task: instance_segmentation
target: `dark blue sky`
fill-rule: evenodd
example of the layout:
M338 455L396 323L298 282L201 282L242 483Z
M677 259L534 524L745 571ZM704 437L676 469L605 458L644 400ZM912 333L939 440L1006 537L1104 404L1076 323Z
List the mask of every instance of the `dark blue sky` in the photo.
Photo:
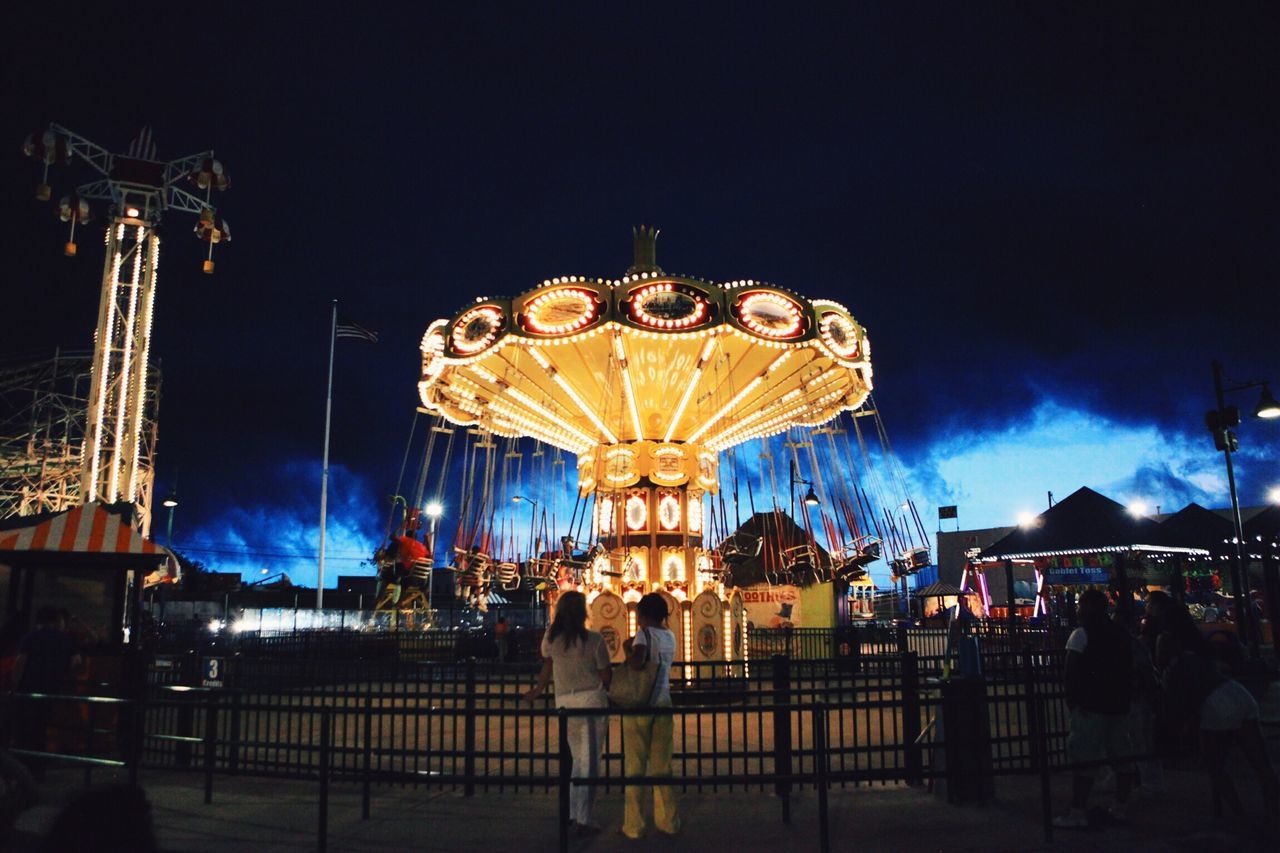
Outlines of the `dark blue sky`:
M667 270L721 280L750 276L844 302L868 328L874 343L878 400L925 503L960 502L963 518L999 524L1015 503L1085 484L1225 502L1202 415L1212 402L1211 357L1240 379L1280 378L1275 341L1280 214L1277 13L1270 4L1107 4L880 4L832 14L739 4L628 5L565 11L482 3L466 9L254 12L205 10L185 21L168 12L119 19L116 7L28 4L7 13L0 133L12 146L0 162L6 274L3 355L90 346L101 258L87 249L74 262L61 258L62 226L30 197L38 172L17 150L24 136L52 119L117 149L149 123L164 157L214 146L235 182L220 202L236 239L217 253L218 274L205 278L186 217L167 222L154 347L165 373L159 466L161 484L177 479L184 501L174 536L262 551L310 513L321 446L329 300L383 335L376 347L343 346L336 383L334 453L345 523L355 532L381 516L380 497L392 490L415 400L416 344L426 324L476 295L518 292L553 274L618 275L630 261L629 228L640 221L660 225L659 260ZM1242 428L1242 492L1253 503L1280 479L1280 435L1273 424Z

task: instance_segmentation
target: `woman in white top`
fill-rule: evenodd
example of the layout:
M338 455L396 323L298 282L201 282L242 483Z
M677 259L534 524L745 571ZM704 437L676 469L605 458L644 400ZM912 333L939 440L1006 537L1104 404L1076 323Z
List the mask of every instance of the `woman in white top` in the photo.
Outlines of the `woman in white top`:
M668 615L667 603L658 593L649 593L638 602L636 610L638 630L636 636L625 644L629 666L640 671L650 661L657 662L657 672L650 704L656 707L671 707L670 672L676 650L675 635L665 627ZM623 716L624 771L626 776L670 776L672 771L673 735L674 728L672 714ZM654 786L653 790L654 824L661 833L673 835L680 830L680 822L674 790L671 786ZM635 839L642 837L646 828L643 806L649 787L629 784L625 789L623 835Z
M560 708L605 708L609 704L606 689L611 677L609 654L602 635L586 628L587 613L585 596L580 592L568 591L561 594L556 603L554 618L541 644L543 663L536 686L524 694L531 705L541 696L553 679L556 706ZM607 725L607 717L574 717L568 720L568 740L573 763L572 778L596 778L599 774L599 766ZM570 790L570 818L580 836L598 833L601 827L591 821L591 811L596 792L596 786L574 786Z

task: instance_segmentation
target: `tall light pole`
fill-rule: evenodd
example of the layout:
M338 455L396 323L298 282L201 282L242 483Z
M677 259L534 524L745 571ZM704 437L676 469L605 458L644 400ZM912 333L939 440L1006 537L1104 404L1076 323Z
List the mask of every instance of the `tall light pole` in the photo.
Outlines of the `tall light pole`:
M426 506L425 511L430 521L429 531L431 562L428 579L428 611L432 611L433 601L434 577L434 565L436 553L436 535L437 523L443 512L443 505L437 501L433 501Z
M1267 419L1280 418L1280 405L1272 395L1266 380L1225 385L1223 366L1215 359L1212 364L1217 408L1206 413L1206 424L1214 438L1215 447L1224 453L1230 497L1234 534L1232 551L1231 572L1234 605L1238 627L1242 629L1252 657L1256 658L1259 652L1256 627L1253 623L1252 602L1246 600L1248 581L1243 552L1243 529L1232 457L1239 445L1233 429L1241 422L1238 407L1225 405L1225 393L1261 387L1262 392L1254 413L1256 417Z
M176 494L170 496L163 501L163 506L168 509L168 513L166 535L166 548L171 549L174 512L178 504L176 498Z

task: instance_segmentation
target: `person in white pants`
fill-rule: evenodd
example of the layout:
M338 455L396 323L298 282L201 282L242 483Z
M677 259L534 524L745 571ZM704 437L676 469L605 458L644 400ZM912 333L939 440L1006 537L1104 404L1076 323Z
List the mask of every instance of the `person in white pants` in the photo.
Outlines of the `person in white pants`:
M541 643L543 663L536 686L525 693L525 698L532 704L542 695L548 684L554 682L555 705L560 708L606 708L608 704L607 689L611 676L609 654L602 635L586 628L587 612L585 595L575 591L565 591L557 600L554 618ZM568 724L568 741L573 763L571 777L577 779L597 778L607 726L607 716L596 717L570 717ZM572 785L570 791L570 817L578 835L593 835L602 828L592 820L591 813L597 786Z

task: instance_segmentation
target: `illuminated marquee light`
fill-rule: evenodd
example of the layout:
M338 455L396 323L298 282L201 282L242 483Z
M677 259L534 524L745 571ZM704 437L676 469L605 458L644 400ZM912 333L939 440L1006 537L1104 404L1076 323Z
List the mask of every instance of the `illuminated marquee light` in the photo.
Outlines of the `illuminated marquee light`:
M799 336L803 331L802 311L800 305L793 300L778 293L767 291L753 291L740 296L736 305L739 321L754 333L766 338L777 339L789 339Z
M98 396L95 412L95 425L93 446L90 468L89 500L96 500L99 495L98 489L101 472L103 432L107 394L108 369L112 349L110 339L106 341L95 341L102 345L102 357L95 380L97 385L96 392ZM123 258L118 249L113 256L109 295L106 300L107 320L107 329L113 328L117 311L116 304L116 294L119 284L119 273ZM120 224L117 230L116 239L120 239L124 232L124 225Z
M670 582L684 581L684 574L685 566L683 556L677 552L669 552L663 560L662 567L663 580Z
M794 425L797 421L813 425L818 422L834 417L839 412L823 413L823 408L846 394L843 389L837 389L813 401L806 401L766 421L752 425L744 430L733 428L721 433L706 443L707 448L718 451L730 446L767 435L776 434ZM809 421L801 421L799 417L817 409L817 414L810 415Z
M614 447L605 454L606 464L605 479L615 484L622 484L636 476L637 460L637 455L632 449L625 447Z
M137 500L139 464L141 453L141 434L149 365L149 352L154 311L154 301L158 276L159 238L153 232L149 239L149 253L148 264L151 282L143 309L143 334L141 346L139 369L141 393L137 396L134 417L134 458L127 495L127 499L132 502Z
M674 484L682 481L685 476L682 463L686 457L685 450L681 446L668 445L658 447L652 451L656 461L649 472L649 478L657 483Z
M522 315L527 328L538 334L553 335L572 334L593 322L600 317L600 308L594 293L581 288L569 287L555 287L536 296L527 303Z
M557 370L549 369L550 376L556 384L566 393L579 409L596 427L605 438L605 443L612 444L617 444L618 440L591 407L587 406L578 394L561 375Z
M692 660L692 641L691 618L691 610L688 607L682 608L682 631L684 660L687 662ZM686 666L686 678L689 678L691 674L691 668Z
M627 496L625 504L625 522L628 530L632 532L644 531L648 525L648 503L644 492L633 492Z
M660 493L658 505L658 519L660 529L667 531L678 531L680 526L680 503L678 493L665 491Z
M697 482L705 488L711 488L715 486L717 481L716 473L717 465L717 458L715 454L704 450L699 452L698 457L698 469Z
M687 505L688 525L688 529L691 534L701 534L703 527L703 508L701 497L695 497L692 495L688 495Z
M613 496L600 495L598 499L596 524L599 534L605 536L611 535L615 532L616 516L616 504Z
M689 287L676 285L670 282L663 282L642 287L632 295L630 305L630 316L637 323L654 329L675 330L687 329L703 322L708 317L708 304L704 296Z
M541 416L550 423L556 425L585 444L590 445L595 443L590 437L570 425L564 418L557 416L524 392L513 386L507 386L505 392L519 401L532 411Z
M505 318L501 310L491 305L481 305L468 310L461 315L454 325L452 333L452 342L455 350L465 355L474 355L488 348L505 326Z
M131 282L129 286L129 300L124 329L123 346L117 405L115 440L111 473L109 483L108 500L114 501L120 498L119 477L122 467L129 463L123 456L129 450L124 446L126 418L128 404L133 355L134 333L138 304L138 292L141 285L142 260L145 237L145 227L138 226L133 253L134 257Z
M731 615L728 607L725 607L723 614L723 642L724 660L728 661L732 659L732 644L731 621Z
M620 333L615 333L614 342L614 348L623 381L624 394L632 422L636 442L642 440L644 436L640 421L636 399L625 351Z
M588 437L574 430L553 417L548 417L548 413L528 399L522 399L523 404L544 417L543 421L536 420L524 411L510 407L497 400L491 401L489 405L495 412L543 435L556 437L554 441L548 442L580 455L591 447L592 443ZM512 388L506 389L516 397L526 396ZM477 414L483 414L483 410L477 407Z
M838 357L844 359L855 359L860 352L859 337L857 327L850 318L836 311L828 311L821 315L819 326L821 341Z
M690 435L686 442L694 443L716 423L731 411L764 381L764 376L757 376L745 386L719 410Z

